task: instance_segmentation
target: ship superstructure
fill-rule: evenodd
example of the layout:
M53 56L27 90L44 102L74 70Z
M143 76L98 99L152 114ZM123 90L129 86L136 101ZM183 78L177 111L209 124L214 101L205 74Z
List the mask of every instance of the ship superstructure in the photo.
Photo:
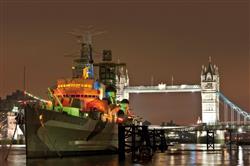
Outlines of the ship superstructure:
M129 109L129 103L127 100L117 101L117 93L128 84L128 79L126 65L125 63L116 63L112 62L112 54L111 50L103 50L103 61L98 63L94 63L92 51L91 33L87 33L81 36L80 45L80 55L78 59L74 60L74 65L72 68L72 78L62 79L57 80L56 85L48 89L49 96L51 102L47 102L46 106L40 107L32 107L28 105L25 110L26 121L26 134L27 156L29 158L44 157L74 155L89 153L96 153L100 151L116 151L118 146L117 133L117 124L128 122L129 117L131 117L131 113ZM94 73L94 66L99 72L96 77Z
M123 87L128 85L128 79L126 65L125 63L116 63L112 62L112 54L111 50L103 50L103 57L102 62L94 64L94 61L92 55L92 47L90 34L89 33L85 36L83 36L83 42L80 43L80 56L78 59L74 60L75 64L72 68L72 78L66 79L61 79L57 80L56 88L49 89L49 95L51 99L53 107L53 110L66 112L71 115L76 116L86 116L85 113L88 113L92 117L98 118L105 115L110 118L116 116L116 113L121 109L117 106L117 102L120 98L115 94L119 94ZM97 76L94 76L94 67L100 72ZM112 103L112 107L108 106Z

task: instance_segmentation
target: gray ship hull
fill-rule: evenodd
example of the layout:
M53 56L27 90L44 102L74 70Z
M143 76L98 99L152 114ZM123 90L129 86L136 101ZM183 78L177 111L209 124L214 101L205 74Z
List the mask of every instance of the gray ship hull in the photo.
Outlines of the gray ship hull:
M26 107L25 112L25 126L26 144L26 148L27 158L35 158L58 157L71 156L93 154L99 153L108 152L112 153L117 152L118 146L118 137L117 139L118 126L116 123L106 122L99 120L94 120L90 118L82 118L71 116L58 112L48 110L40 109L35 109L30 107Z

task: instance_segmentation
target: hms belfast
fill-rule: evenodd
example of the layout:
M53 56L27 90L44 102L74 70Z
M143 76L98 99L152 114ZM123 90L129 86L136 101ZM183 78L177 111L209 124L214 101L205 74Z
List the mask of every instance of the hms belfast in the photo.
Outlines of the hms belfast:
M102 61L95 64L92 54L92 48L91 35L89 33L81 35L80 50L80 57L74 60L74 65L72 68L72 78L58 80L55 86L48 88L49 100L45 102L37 104L26 103L25 108L25 126L26 148L27 158L59 157L112 152L118 151L118 124L123 123L131 123L133 117L129 108L129 102L125 99L121 100L121 93L123 89L129 82L126 65L125 63L114 63L112 60L112 54L111 50L103 50Z

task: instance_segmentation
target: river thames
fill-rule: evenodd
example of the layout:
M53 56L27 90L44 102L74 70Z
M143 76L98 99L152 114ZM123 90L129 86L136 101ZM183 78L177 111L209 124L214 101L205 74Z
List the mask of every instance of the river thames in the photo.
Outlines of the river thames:
M151 161L142 163L132 163L130 156L126 156L126 160L123 162L119 162L118 155L109 155L89 156L73 157L61 158L39 159L26 160L25 150L25 146L17 147L13 147L9 154L8 160L4 162L4 153L6 154L6 150L4 151L1 148L1 166L23 166L27 165L32 166L58 166L56 165L65 166L73 165L82 166L115 166L120 165L124 166L135 165L135 166L142 165L152 166L171 165L250 165L250 146L244 146L234 147L232 151L218 145L215 146L215 150L211 151L206 151L206 144L182 144L171 148L164 153L155 153Z

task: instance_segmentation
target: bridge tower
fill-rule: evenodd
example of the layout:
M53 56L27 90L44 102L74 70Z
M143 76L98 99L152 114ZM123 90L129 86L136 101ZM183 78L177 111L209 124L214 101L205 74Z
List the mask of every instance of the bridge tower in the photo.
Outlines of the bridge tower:
M217 66L212 64L211 59L211 57L209 57L209 63L207 67L203 66L205 65L202 66L201 77L201 90L202 110L202 122L205 123L211 123L218 122L219 120L219 96L217 92L219 92L219 75L218 68Z
M129 86L129 80L128 71L126 67L127 66L119 66L119 68L117 68L116 83L117 93L116 98L117 96L117 100L121 101L123 99L129 99L129 93L124 92L124 88L128 86Z

